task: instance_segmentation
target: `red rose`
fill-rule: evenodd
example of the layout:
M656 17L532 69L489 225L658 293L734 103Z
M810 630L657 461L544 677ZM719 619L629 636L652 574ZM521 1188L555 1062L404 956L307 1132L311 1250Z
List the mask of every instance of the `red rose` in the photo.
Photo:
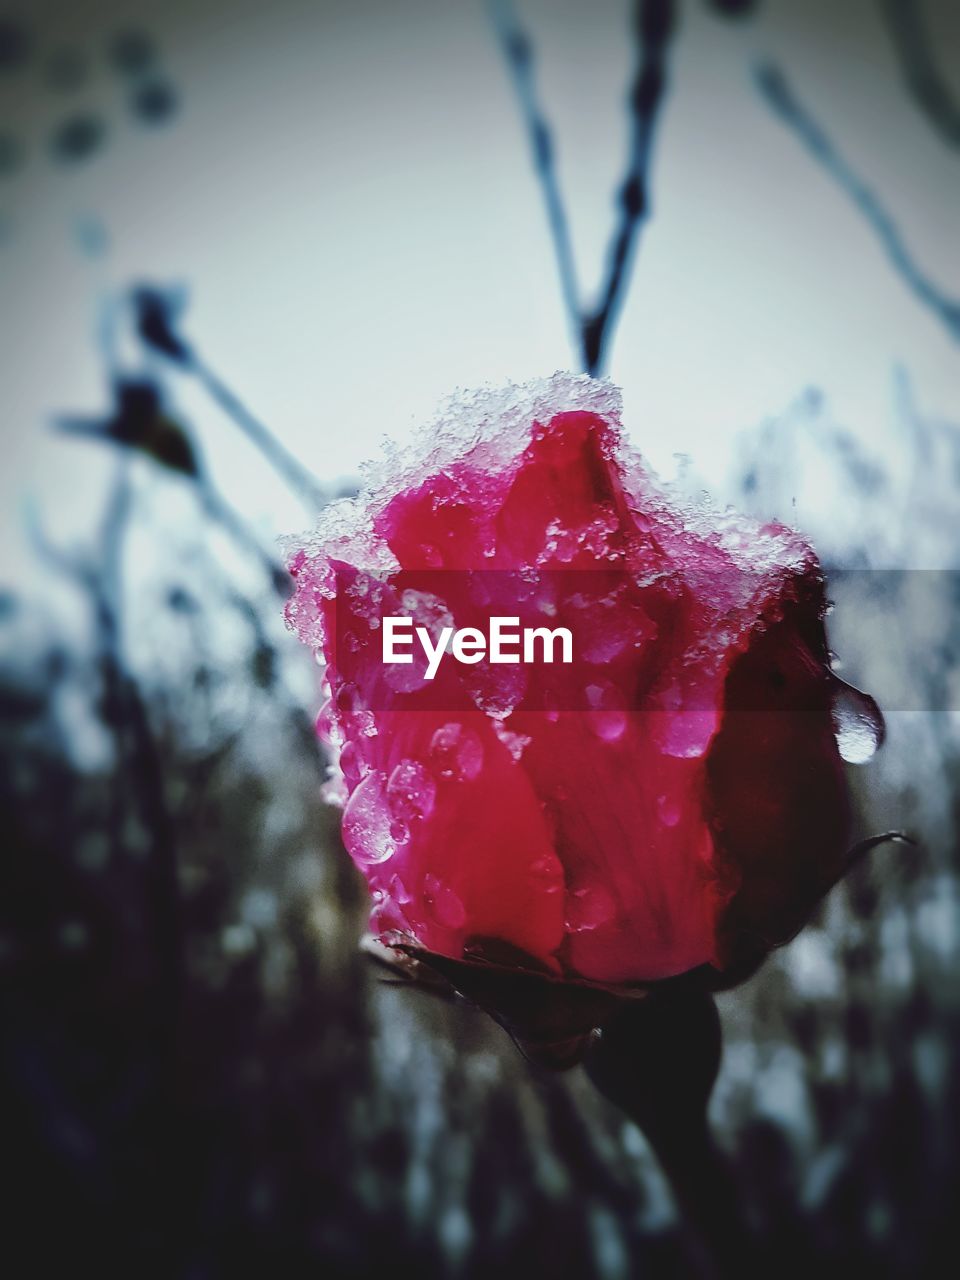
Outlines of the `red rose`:
M719 974L742 966L793 934L844 867L848 820L846 788L830 710L837 681L827 666L824 581L813 548L792 529L684 504L620 441L618 393L589 378L558 376L549 382L461 400L411 451L395 455L357 498L329 507L317 532L293 546L288 561L297 586L288 608L289 623L326 658L330 695L319 726L336 755L345 844L372 890L372 928L384 940L424 955L450 976L462 964L542 975L544 980L630 989L708 965ZM496 615L518 621L521 628L567 626L573 638L571 661L500 663L442 655L431 678L426 650L414 652L417 626L432 640L469 626L484 637ZM399 617L411 638L409 663L385 663L384 624Z

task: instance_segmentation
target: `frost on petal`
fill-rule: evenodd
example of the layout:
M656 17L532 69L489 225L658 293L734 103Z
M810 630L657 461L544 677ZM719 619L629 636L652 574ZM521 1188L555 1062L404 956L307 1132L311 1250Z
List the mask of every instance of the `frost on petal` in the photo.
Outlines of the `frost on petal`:
M443 957L508 954L534 970L609 983L646 983L704 965L731 963L744 936L771 946L796 927L839 865L846 832L846 796L831 714L823 583L813 548L794 530L686 501L660 482L621 436L619 392L606 381L561 374L542 382L456 396L408 449L390 451L381 466L368 468L358 497L328 507L314 532L286 546L295 588L287 621L326 661L331 694L320 729L339 760L345 845L371 885L374 928ZM437 643L446 628L476 627L495 615L517 618L523 628L569 627L579 645L570 662L461 665L444 655L432 677L422 652L409 664L382 663L382 618L406 617Z

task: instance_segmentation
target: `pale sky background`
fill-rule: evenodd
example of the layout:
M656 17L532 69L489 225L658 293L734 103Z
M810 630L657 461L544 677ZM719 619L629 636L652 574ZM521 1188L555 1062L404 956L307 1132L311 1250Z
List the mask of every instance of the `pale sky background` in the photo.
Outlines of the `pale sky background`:
M0 78L0 119L30 143L24 171L0 179L0 325L3 541L0 577L21 577L25 563L17 530L25 495L34 496L56 530L80 537L94 515L106 468L102 450L56 437L47 426L54 411L95 412L104 404L102 374L89 332L104 283L184 281L191 289L188 331L213 365L323 480L351 474L385 434L402 439L453 388L540 376L573 363L542 207L511 89L480 0L336 0L68 4L50 0L29 9L50 47L73 37L102 69L69 99L52 96L29 70ZM960 347L905 287L850 202L756 95L749 71L758 58L773 57L858 171L882 195L922 267L944 289L960 297L960 151L950 149L908 99L874 0L766 0L753 23L727 23L693 0L685 5L652 166L654 218L645 231L609 369L624 391L629 434L658 467L670 472L675 452L689 453L706 481L722 492L738 433L785 409L810 384L822 388L836 417L860 439L881 442L892 429L891 375L904 364L924 409L960 421ZM537 45L540 94L553 126L582 280L598 282L626 145L624 99L631 60L625 0L529 0L518 7ZM180 401L197 426L222 486L268 535L302 528L306 516L233 429L185 387ZM102 63L109 33L143 20L182 99L175 124L151 132L125 114L121 82ZM87 164L68 170L50 163L43 148L50 129L72 104L104 110L111 143ZM931 0L925 5L938 56L960 95L960 5ZM75 218L97 215L109 227L112 250L100 265L83 259L70 232Z

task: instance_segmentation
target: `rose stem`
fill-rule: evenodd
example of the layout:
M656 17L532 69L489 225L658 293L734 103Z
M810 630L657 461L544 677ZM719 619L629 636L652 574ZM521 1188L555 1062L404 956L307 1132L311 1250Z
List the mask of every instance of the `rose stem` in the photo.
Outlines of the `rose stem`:
M719 1017L710 994L682 984L669 984L628 1007L603 1027L602 1035L586 1057L586 1072L601 1093L625 1112L643 1131L670 1181L679 1206L699 1237L717 1275L744 1274L750 1247L736 1199L729 1163L712 1138L707 1121L707 1107L720 1062L721 1040Z

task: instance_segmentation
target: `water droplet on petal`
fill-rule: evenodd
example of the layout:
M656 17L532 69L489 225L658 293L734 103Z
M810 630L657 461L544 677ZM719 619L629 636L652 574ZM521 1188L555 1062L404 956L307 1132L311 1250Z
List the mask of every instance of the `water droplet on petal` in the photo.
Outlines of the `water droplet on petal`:
M362 867L382 863L395 854L397 842L391 831L392 820L382 773L372 771L357 786L350 797L343 815L342 834L345 846L356 863Z
M343 740L342 732L338 723L332 702L328 699L322 706L318 714L315 725L318 736L327 744L331 746L339 746Z
M678 710L665 712L658 719L656 738L657 744L664 753L674 758L693 759L704 755L717 728L718 715L716 710L700 710L694 711Z
M563 886L563 871L558 859L554 857L541 857L531 865L530 872L538 893L551 896L559 892Z
M434 760L439 776L446 780L473 780L480 774L483 764L483 747L476 734L459 723L451 722L438 729L434 734L430 744L430 756Z
M461 678L464 687L478 709L492 719L504 720L510 716L525 696L527 685L527 674L521 665L492 665L485 663L478 666L468 668Z
M387 890L379 889L374 890L370 923L372 931L381 935L382 940L390 944L404 941L404 936L410 928L410 923L405 913L404 904L410 900L400 881L394 876Z
M843 681L835 679L831 709L834 733L841 758L849 764L863 764L871 759L884 740L885 728L883 717L877 704L873 698Z
M360 754L355 743L349 741L341 748L338 761L340 770L351 788L358 783L363 776L370 771L369 766Z
M613 742L619 740L625 732L627 727L627 717L624 711L600 711L590 713L590 721L591 727L596 736L607 742Z
M336 694L336 705L339 711L346 715L354 713L361 706L360 692L356 684L348 681L342 684Z
M428 911L434 920L443 927L451 929L461 929L466 920L466 911L462 901L452 888L445 884L432 874L426 874L423 884L424 901Z
M610 893L602 887L597 886L574 891L567 896L566 905L565 927L569 932L578 933L591 931L613 919L615 907L614 901Z
M320 786L320 796L323 802L336 808L344 808L348 798L348 789L343 775L334 769Z
M586 685L585 693L587 704L591 709L588 713L588 722L593 733L603 741L614 742L623 737L628 725L628 717L625 711L617 705L620 696L613 683L603 680Z
M402 905L408 905L412 900L412 896L402 879L398 875L394 875L391 879L388 888L389 896Z
M424 766L413 760L402 760L391 773L387 786L387 792L393 814L404 821L427 818L433 812L436 796L436 783Z
M658 797L657 806L659 819L664 826L673 827L679 822L681 815L680 805L676 797L667 794L663 794Z

